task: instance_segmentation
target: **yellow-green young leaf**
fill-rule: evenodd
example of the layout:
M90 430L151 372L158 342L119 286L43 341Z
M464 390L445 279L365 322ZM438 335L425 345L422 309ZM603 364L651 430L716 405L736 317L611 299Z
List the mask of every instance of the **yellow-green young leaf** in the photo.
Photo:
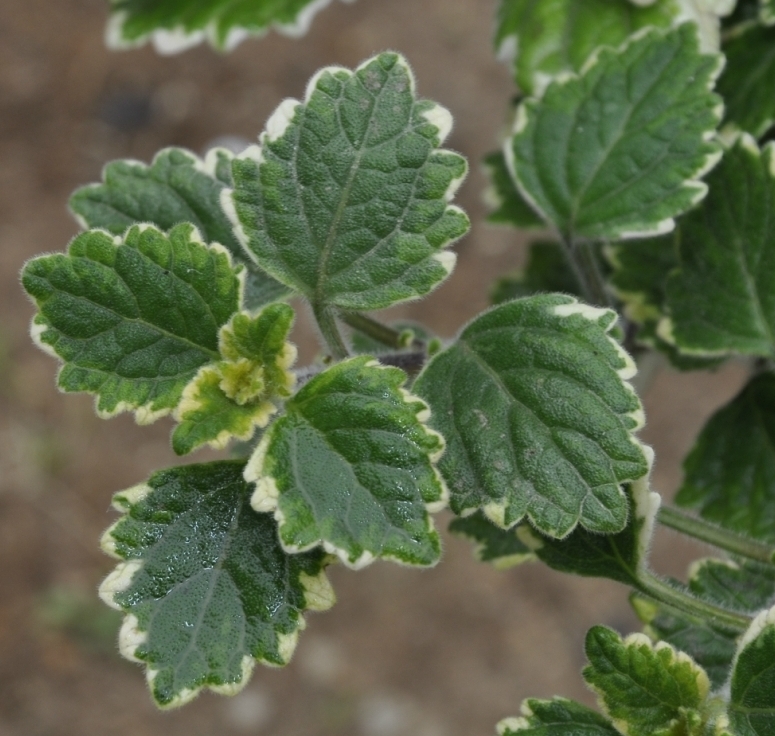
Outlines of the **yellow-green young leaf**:
M535 558L533 551L517 536L517 528L505 530L491 522L480 510L466 517L454 519L449 526L450 532L459 536L467 538L475 544L475 557L482 562L489 562L497 569L505 569Z
M269 120L258 145L248 149L233 162L234 188L222 200L244 245L263 269L319 306L328 304L351 310L376 309L424 295L445 280L455 264L455 255L446 248L469 230L468 218L460 209L448 204L466 174L467 162L458 154L438 148L451 131L452 120L448 111L429 101L416 99L414 77L404 58L394 53L383 53L363 63L353 72L336 66L323 69L310 80L304 101L285 100Z
M65 254L44 255L29 262L22 272L22 284L40 309L32 323L32 335L40 347L65 362L58 376L58 387L67 392L88 392L97 395L97 412L105 418L123 411L134 411L139 423L148 423L175 410L184 389L202 365L219 360L218 331L240 307L243 267L234 267L227 251L220 246L206 246L193 226L187 223L173 228L168 235L149 225L132 226L122 238L96 229L75 237Z
M635 736L698 736L705 733L703 709L709 690L709 681L706 673L687 655L662 642L655 645L643 634L633 634L622 640L617 633L603 626L595 626L588 632L585 648L589 664L583 671L584 679L599 696L601 704L620 732Z
M382 366L367 355L343 361L315 376L286 403L284 415L271 424L246 469L245 478L257 485L251 502L257 511L273 511L278 522L281 543L288 552L297 552L321 545L352 568L360 568L380 557L411 565L433 565L440 559L440 541L429 514L446 506L446 490L434 466L445 446L442 437L427 427L428 406L401 388L407 377L400 369Z
M541 533L562 539L578 525L594 532L609 534L623 531L628 517L628 501L621 484L646 476L649 467L646 452L634 435L644 420L640 402L627 380L636 373L633 361L609 334L618 319L613 311L586 306L570 296L551 294L523 298L502 304L479 316L462 331L457 341L430 361L413 387L432 409L431 425L444 435L449 448L439 465L450 489L452 510L460 516L481 508L488 518L507 529L526 517Z
M491 185L485 192L485 200L492 210L487 219L490 223L510 226L521 229L546 228L543 220L532 208L522 196L513 181L509 172L503 152L498 151L488 155L484 159L485 170L489 177Z
M334 596L324 572L328 560L320 550L288 556L277 540L277 525L271 515L255 513L250 506L250 488L243 478L244 462L227 461L178 467L153 474L148 483L115 495L114 506L125 515L103 535L103 550L122 561L101 585L100 595L107 604L127 614L119 636L119 650L128 659L146 664L148 682L155 701L161 708L183 705L205 687L224 694L234 694L244 687L256 661L275 666L287 663L293 653L305 610L325 610L333 604Z
M499 57L512 66L516 83L525 94L539 95L553 78L568 72L578 72L593 53L603 46L619 46L635 31L649 26L668 27L681 17L686 17L678 0L657 0L643 7L628 0L500 0L497 19L495 42Z
M695 446L684 462L685 478L675 500L679 505L698 509L702 516L727 528L770 542L775 542L775 416L775 374L764 373L751 380L737 397L715 414L704 427Z
M206 242L220 244L227 248L236 262L248 265L245 289L245 303L248 308L255 308L287 296L290 290L256 267L250 260L233 233L232 225L219 204L222 189L232 185L231 168L232 154L224 149L211 149L203 160L185 149L167 148L157 154L150 166L131 160L120 160L109 163L103 170L103 182L79 188L71 197L69 206L83 228L101 228L121 236L133 224L150 223L165 231L184 221L195 225Z
M658 334L684 353L703 355L727 355L735 353L770 356L774 353L773 332L775 328L775 229L771 226L775 213L775 147L769 145L760 152L754 140L743 134L725 154L722 163L708 178L710 193L701 206L681 220L679 238L679 268L671 273L667 287L667 304L669 316L660 323Z
M497 727L498 736L621 736L609 720L598 713L576 702L564 698L556 697L551 700L528 699L522 703L520 717L503 719Z
M653 29L637 35L619 49L602 48L579 73L550 83L541 100L529 99L519 107L513 136L507 140L505 151L509 168L522 194L545 219L569 239L612 240L665 233L674 227L674 218L703 198L708 188L699 179L720 157L719 145L711 140L723 109L720 98L710 91L722 64L722 56L700 53L696 25L687 23L667 32Z
M297 37L305 34L315 14L331 0L252 0L244 3L238 0L110 0L111 14L107 31L107 43L111 48L124 49L141 45L150 39L159 53L174 54L196 45L206 39L219 50L231 50L247 37L264 35L271 27L286 35Z
M775 608L760 612L740 641L732 672L728 710L731 729L735 736L772 736L775 732Z

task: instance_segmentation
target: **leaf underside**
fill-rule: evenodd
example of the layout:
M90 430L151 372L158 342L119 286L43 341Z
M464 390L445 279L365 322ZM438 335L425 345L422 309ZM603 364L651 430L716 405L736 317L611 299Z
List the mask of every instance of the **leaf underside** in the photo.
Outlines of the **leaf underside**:
M564 698L557 697L550 700L527 699L522 706L522 717L505 719L498 726L498 736L619 736L619 733L607 719L596 712L578 703Z
M665 33L655 29L634 38L619 50L604 48L580 75L552 82L540 100L532 99L521 104L513 136L505 144L508 163L523 196L568 239L612 240L665 233L674 227L674 219L703 197L707 188L697 179L719 159L719 145L709 140L718 123L722 108L721 99L710 91L720 67L720 56L699 53L696 25L687 23Z
M323 609L334 601L323 571L327 560L320 551L288 556L278 544L276 523L270 515L254 513L249 504L251 489L243 479L244 462L226 461L173 468L153 475L147 485L117 495L113 504L126 514L103 536L103 548L123 561L99 590L106 603L127 613L119 643L123 655L146 664L152 696L160 707L173 707L189 701L204 686L225 694L234 694L245 685L255 660L272 665L285 665L293 650L298 632L304 626L303 611L310 608Z
M413 388L432 408L431 425L445 436L449 448L439 465L450 489L452 510L459 515L480 508L495 523L507 529L526 517L542 534L565 538L578 524L594 532L615 533L625 528L629 504L620 484L645 476L649 466L642 446L632 435L642 424L641 404L625 379L633 374L633 363L608 334L617 319L614 312L588 307L565 295L540 295L507 302L474 319L451 347L431 359Z
M445 446L440 436L423 425L426 404L400 389L407 377L400 369L381 366L366 355L339 363L310 380L285 404L285 414L274 422L265 434L246 471L246 478L257 483L253 499L254 509L276 512L282 545L291 552L321 545L351 567L359 568L379 557L411 565L433 565L440 559L440 540L428 513L445 505L445 490L433 463Z
M220 195L224 188L232 185L231 170L232 154L224 149L212 149L204 160L182 148L167 148L157 154L150 165L130 160L113 161L104 167L102 183L80 187L72 196L68 206L85 227L105 229L114 235L121 235L133 224L150 223L165 231L181 223L187 222L195 225L207 243L218 243L227 248L236 262L248 266L245 291L245 307L252 309L288 296L291 290L257 268L250 260L234 235L232 225L220 206Z
M240 267L235 270L226 249L206 247L191 224L173 227L168 236L151 226L132 226L121 239L99 230L82 233L71 242L67 253L42 256L27 263L22 274L22 284L40 309L33 321L33 336L41 347L65 362L57 380L61 390L97 394L97 410L102 417L133 409L142 424L172 411L178 404L184 388L200 367L218 358L218 330L239 307L241 298Z
M469 516L455 519L449 525L450 532L470 540L474 543L476 556L479 561L492 563L496 568L502 569L535 558L533 551L518 538L516 528L505 530L497 526L479 511Z
M456 257L445 248L468 231L468 218L461 210L448 204L468 169L464 158L439 147L451 128L450 113L431 102L416 99L413 76L404 58L387 52L369 60L353 72L335 66L322 70L310 83L304 103L286 101L271 118L258 146L250 148L233 162L235 186L230 205L245 247L255 254L258 264L280 281L305 295L314 305L330 305L353 310L375 309L424 295L448 277Z

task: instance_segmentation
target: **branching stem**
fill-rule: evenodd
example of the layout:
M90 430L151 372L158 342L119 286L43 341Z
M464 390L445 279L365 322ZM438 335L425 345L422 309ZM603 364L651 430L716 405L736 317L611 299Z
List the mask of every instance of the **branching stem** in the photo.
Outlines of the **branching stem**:
M313 304L313 313L325 343L333 358L337 360L343 360L349 356L349 351L338 326L335 314L331 308L323 305Z
M665 506L660 509L658 519L663 525L678 531L731 553L764 563L772 563L775 559L775 547L744 536L723 528L705 520L688 514L670 506Z
M401 340L401 332L359 312L343 312L339 315L343 321L351 327L392 349L399 350L406 347ZM410 347L417 351L425 349L425 343L415 337Z

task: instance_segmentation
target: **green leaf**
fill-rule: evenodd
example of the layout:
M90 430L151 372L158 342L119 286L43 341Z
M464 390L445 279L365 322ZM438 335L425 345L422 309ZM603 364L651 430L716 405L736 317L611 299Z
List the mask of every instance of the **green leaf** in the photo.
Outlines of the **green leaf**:
M755 25L751 25L741 29L728 40L723 47L727 60L725 68L718 81L718 90L725 100L725 121L760 139L775 124L775 101L769 92L775 85L775 30Z
M218 331L240 307L243 267L233 267L228 251L219 246L206 247L193 225L183 223L166 234L149 225L132 226L122 238L95 229L73 239L66 254L45 255L28 262L22 273L22 284L40 309L32 324L32 337L41 348L65 362L58 376L58 386L66 392L89 392L97 395L97 414L107 418L123 411L134 411L139 423L149 423L171 412L178 404L185 387L203 365L219 359Z
M381 366L368 356L343 361L312 378L285 406L285 414L272 424L247 466L245 478L256 483L252 504L257 511L273 511L279 524L281 542L286 550L293 553L321 545L355 570L379 558L391 559L409 565L434 565L440 557L440 541L429 514L446 506L446 490L433 464L445 448L442 437L425 426L429 409L424 403L401 388L407 376L397 368Z
M729 714L730 723L735 736L772 736L775 732L775 608L760 613L740 641L731 679Z
M233 438L243 441L251 440L256 428L265 427L276 408L274 402L290 397L296 378L289 369L296 359L296 347L286 341L294 321L294 310L286 304L278 303L266 307L255 316L240 312L220 331L219 348L224 360L203 368L186 388L175 412L175 418L180 422L172 437L173 448L179 454L185 454L206 443L217 449L223 448Z
M103 183L85 186L75 191L69 202L70 208L83 228L102 228L115 235L121 235L133 224L150 223L165 231L185 221L194 224L208 243L219 243L228 249L235 261L248 267L245 298L246 306L252 309L287 296L290 290L260 270L252 262L234 235L231 223L220 207L220 197L225 188L232 185L231 172L232 154L224 149L211 149L203 160L185 149L168 148L158 152L150 166L131 160L120 160L109 163L103 170Z
M690 568L689 589L697 596L718 604L730 610L735 610L745 613L755 613L775 603L775 567L748 560L725 560L709 558L696 561Z
M535 557L531 549L518 538L516 529L505 530L495 525L480 511L466 517L454 519L449 526L450 532L462 537L466 537L475 544L475 555L478 560L492 563L496 569L505 569L529 560Z
M231 50L248 36L263 36L271 27L288 36L297 37L306 33L315 14L331 0L253 0L246 2L231 0L111 0L111 14L107 34L108 47L119 49L131 48L152 40L158 52L164 54L178 53L206 39L219 50Z
M505 719L498 724L497 733L501 736L621 736L607 719L591 709L565 698L556 697L551 700L527 699L521 706L522 717Z
M676 499L677 505L699 509L701 516L732 530L769 542L775 542L775 391L775 375L764 373L751 380L737 397L715 414L702 430L695 446L684 462L685 477Z
M761 22L768 26L775 25L775 0L760 0L760 18Z
M526 517L541 533L565 538L578 524L591 531L609 534L623 530L628 516L628 500L620 485L644 476L649 468L645 450L632 434L643 425L642 406L627 380L635 374L634 363L609 334L617 319L615 312L582 305L572 297L554 294L529 297L505 303L479 316L465 328L456 342L430 360L413 389L432 406L431 425L447 439L448 449L439 466L451 491L451 508L458 516L479 508L498 525L507 529Z
M285 100L270 119L258 145L250 148L233 161L235 188L223 201L244 247L255 255L259 265L283 283L305 295L315 305L330 305L353 310L377 309L426 294L446 279L454 266L455 255L445 248L468 231L468 217L458 208L448 204L467 172L466 161L460 155L438 148L451 130L451 115L433 102L416 99L414 78L403 56L385 52L362 64L354 73L339 67L324 68L310 80L304 102Z
M720 98L710 91L722 64L722 56L700 53L696 25L685 24L666 32L654 29L638 35L618 50L603 48L580 73L551 83L540 100L528 100L519 107L514 132L505 149L509 168L524 198L568 239L626 239L669 232L674 226L674 219L704 197L708 188L697 180L719 160L720 148L711 139L723 109Z
M491 181L491 185L485 192L485 200L492 210L487 219L491 224L509 225L520 229L545 228L545 224L543 220L524 199L515 185L508 170L505 157L501 150L487 155L484 159L485 169Z
M775 268L775 230L771 225L775 212L775 147L767 146L760 152L754 140L743 134L725 154L722 163L709 177L710 193L701 207L690 213L680 222L679 267L669 276L667 288L668 317L660 323L659 335L687 354L724 355L735 353L769 356L775 351L773 332L775 328L775 290L771 285Z
M250 506L250 488L243 478L244 462L227 461L173 468L154 474L147 483L114 496L114 506L125 515L103 535L103 550L122 561L101 585L100 595L107 604L127 614L118 640L121 653L128 659L145 663L152 695L160 707L176 707L190 700L204 687L226 694L234 694L245 685L256 660L271 665L285 665L293 652L305 610L325 610L334 603L334 596L323 570L328 561L320 551L288 556L278 544L276 523L270 515L255 513Z
M517 531L519 539L543 562L553 569L563 572L582 576L607 578L629 585L637 584L646 565L656 515L660 502L659 494L650 491L647 477L633 483L626 487L629 510L627 526L620 533L603 535L578 528L564 539L560 540L540 535L528 525L521 525Z
M701 712L709 691L709 681L705 672L685 654L663 642L653 645L644 634L633 634L622 640L617 633L603 626L595 626L588 632L585 649L590 663L583 671L584 679L600 697L601 703L620 732L633 736L700 736L703 732L703 718Z
M635 31L649 26L668 27L680 16L679 3L674 0L658 0L643 8L626 0L501 0L498 11L495 42L499 57L512 65L516 83L525 94L540 94L554 77L569 72L578 72L592 55L602 46L619 46Z
M491 302L496 305L512 299L544 292L561 292L581 296L581 290L560 244L550 241L537 241L530 244L525 268L503 277L496 282L491 293Z
M716 627L704 619L691 617L684 613L661 605L650 598L634 593L631 597L631 602L638 616L645 625L645 633L653 639L664 641L692 657L698 665L706 671L713 689L719 689L727 682L736 648L737 633Z

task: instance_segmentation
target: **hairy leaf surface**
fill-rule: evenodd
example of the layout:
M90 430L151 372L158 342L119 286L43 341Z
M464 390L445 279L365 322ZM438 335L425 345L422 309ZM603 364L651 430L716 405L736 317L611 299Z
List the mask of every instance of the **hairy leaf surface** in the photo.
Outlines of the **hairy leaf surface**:
M510 169L523 196L568 239L620 239L664 233L674 228L674 218L703 198L708 188L698 180L720 158L719 146L710 140L722 113L721 99L710 91L721 66L721 56L699 53L696 25L685 24L667 32L652 30L635 37L619 50L603 48L579 75L553 81L540 100L528 100L520 106L513 136L507 142L505 150Z
M542 534L564 538L579 524L587 530L611 534L622 530L627 522L628 502L621 484L644 476L649 468L645 452L633 433L643 425L641 404L627 381L635 372L633 361L608 334L616 323L616 313L583 305L571 297L557 294L528 297L500 305L479 316L464 329L456 342L431 360L413 387L432 406L431 425L445 436L449 448L439 466L451 491L451 507L458 515L479 508L495 523L507 529L526 517Z
M271 425L249 463L244 477L257 485L251 502L257 511L273 511L278 522L281 542L287 551L296 552L321 545L352 568L362 567L377 558L391 559L409 565L433 565L440 559L440 540L428 513L446 506L446 491L434 465L445 446L442 437L425 426L428 413L427 405L401 388L407 375L397 368L381 366L367 355L338 363L310 380L285 404L285 413Z
M622 640L617 633L603 626L596 626L589 631L586 641L586 653L590 663L583 671L584 678L600 697L601 703L621 732L634 736L667 736L671 734L685 734L689 736L701 736L703 723L700 711L709 692L709 681L705 672L685 654L662 642L655 645L643 634L633 634Z
M676 503L682 506L696 508L702 516L727 528L770 542L775 542L775 416L775 375L766 372L752 379L737 397L711 417L699 436L696 444L684 463L685 480L676 497Z
M103 535L103 550L122 561L101 585L100 596L111 606L127 613L118 642L123 656L147 665L147 678L155 701L162 707L182 706L204 687L226 694L234 694L245 685L256 660L271 665L285 665L293 652L305 610L324 610L333 604L335 598L323 571L327 560L321 551L288 556L277 540L277 526L271 515L255 513L249 505L251 489L243 479L244 462L228 461L179 467L154 474L146 484L115 495L114 506L125 515Z
M489 176L491 185L485 192L485 199L492 209L488 217L488 222L501 225L508 225L521 229L542 228L546 226L543 220L533 209L523 197L514 183L508 169L504 153L498 151L488 155L484 159L485 168Z
M282 282L300 292L317 305L332 305L351 310L376 309L426 294L447 278L454 265L455 255L445 248L468 231L468 217L458 208L448 204L466 174L467 162L460 155L438 148L451 130L451 115L437 104L416 98L414 77L402 56L384 52L352 71L337 67L324 68L310 82L304 102L286 99L271 118L258 146L250 147L233 162L235 189L223 197L224 207L230 211L244 246L255 255L259 265Z
M449 530L456 535L467 538L475 544L475 555L478 560L491 563L498 569L504 569L534 558L534 553L517 535L517 528L505 530L491 522L480 510L469 516L455 519L449 524Z
M686 353L711 355L742 354L769 356L775 351L775 289L772 285L775 277L775 229L771 226L775 215L775 147L769 145L760 152L751 136L743 135L725 154L721 165L708 176L710 194L699 208L690 213L681 221L679 243L679 268L668 278L667 297L669 317L660 324L660 335Z
M249 266L246 279L245 304L251 309L287 296L290 290L257 268L250 260L234 234L232 225L220 206L220 196L224 188L232 185L231 170L232 154L224 149L211 149L203 160L185 149L168 147L157 154L150 166L131 160L120 160L109 163L103 170L103 182L79 188L71 197L69 207L84 228L101 228L121 236L133 224L150 223L165 231L184 221L195 225L207 243L219 243L228 249L235 261Z
M98 230L85 232L72 240L67 253L42 256L27 263L22 274L22 284L40 309L33 321L32 334L39 346L64 361L57 383L63 391L96 393L98 413L105 418L131 409L140 423L148 423L172 411L179 403L182 392L201 366L219 359L218 331L240 307L242 267L233 268L229 253L221 247L206 247L193 225L185 224L174 227L167 235L151 226L132 226L123 238Z
M619 732L614 727L609 720L592 710L576 702L564 698L556 697L551 700L527 699L521 706L522 715L517 718L507 718L499 723L497 729L499 736L572 736L619 736Z
M107 35L108 45L114 48L131 48L152 39L158 53L169 54L178 53L207 39L212 45L221 50L231 50L246 37L264 35L271 27L289 36L300 36L306 32L315 14L331 0L208 0L111 0L111 14Z

